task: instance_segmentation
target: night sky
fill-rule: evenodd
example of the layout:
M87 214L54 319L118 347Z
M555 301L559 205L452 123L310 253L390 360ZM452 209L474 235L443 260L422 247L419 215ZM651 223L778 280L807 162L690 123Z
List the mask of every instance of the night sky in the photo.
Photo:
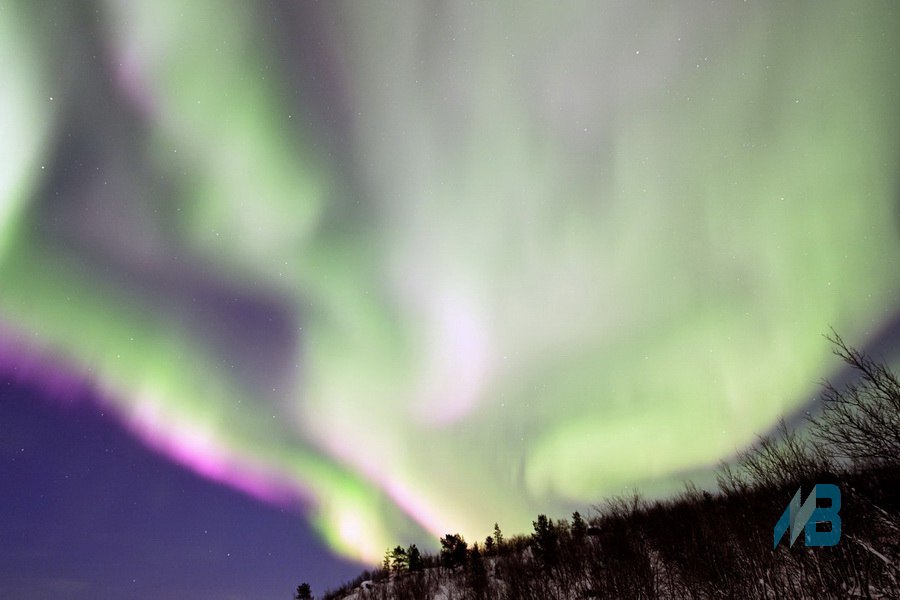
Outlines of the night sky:
M341 583L398 543L430 548L448 531L481 540L497 521L508 534L527 531L535 514L563 515L629 489L665 496L690 476L708 482L710 470L778 422L814 408L821 380L846 376L823 335L833 328L850 344L900 366L900 12L892 2L570 2L401 2L0 0L0 596L12 598L284 598L303 579L318 592Z
M211 483L164 459L129 437L86 389L62 403L53 395L5 375L0 386L0 480L3 484L0 506L0 597L11 599L103 599L218 598L225 599L288 598L301 579L312 583L319 592L357 575L362 567L357 563L339 560L326 549L299 516L299 505L293 510L268 506L220 485Z

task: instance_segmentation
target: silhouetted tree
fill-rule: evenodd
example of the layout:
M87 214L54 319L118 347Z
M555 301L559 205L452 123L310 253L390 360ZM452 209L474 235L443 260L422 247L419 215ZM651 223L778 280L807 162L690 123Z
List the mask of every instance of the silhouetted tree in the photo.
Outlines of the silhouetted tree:
M587 525L578 511L575 511L572 515L572 519L571 532L574 539L580 543L585 537L587 529Z
M399 575L406 571L408 564L408 556L405 549L398 545L390 551L390 571L396 575Z
M774 435L761 436L755 447L738 453L738 467L749 480L759 486L779 486L804 480L815 474L829 470L831 466L827 456L819 449L786 425L785 421L781 420Z
M502 554L504 547L504 538L498 523L495 522L494 527L494 540L497 552Z
M495 548L494 544L494 540L492 536L487 536L484 541L485 555L488 556L493 556Z
M728 462L723 461L719 463L716 475L717 485L721 493L733 497L739 497L743 495L750 485L740 470Z
M468 546L464 538L459 534L448 534L440 539L441 547L441 564L448 568L453 568L466 565L467 552Z
M533 544L536 556L548 570L557 565L558 553L558 540L559 536L558 531L552 520L542 513L533 523L534 531L532 535Z
M414 573L422 570L424 566L423 560L420 552L416 545L414 543L408 547L407 551L408 567L409 571Z
M309 584L304 582L298 586L294 596L294 600L312 600L313 596L312 597L311 589Z
M823 413L817 418L811 419L813 435L820 440L832 445L840 456L862 464L883 464L895 462L900 455L900 380L885 364L876 362L846 344L834 331L826 338L834 344L834 352L856 371L861 377L860 381L847 386L844 390L839 390L828 382L823 397Z
M469 556L469 585L474 593L476 599L480 600L484 598L488 588L489 582L486 569L477 542L473 546Z

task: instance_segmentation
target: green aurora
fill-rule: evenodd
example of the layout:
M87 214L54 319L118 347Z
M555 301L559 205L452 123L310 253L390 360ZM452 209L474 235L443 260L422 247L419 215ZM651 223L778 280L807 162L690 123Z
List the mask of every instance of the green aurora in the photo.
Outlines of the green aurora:
M319 19L314 27L319 55L298 55L314 42L283 43L265 10L237 0L98 1L94 12L71 3L0 1L0 343L21 364L54 365L93 382L135 436L199 473L275 503L303 497L321 534L342 554L373 561L391 544L418 542L455 530L477 540L498 520L507 532L526 531L534 514L570 511L634 487L661 494L676 488L685 473L702 473L809 403L838 364L822 334L832 326L850 343L864 348L900 310L900 248L897 168L900 163L900 11L892 2L602 3L334 3L281 15ZM102 31L105 46L91 47L78 28Z

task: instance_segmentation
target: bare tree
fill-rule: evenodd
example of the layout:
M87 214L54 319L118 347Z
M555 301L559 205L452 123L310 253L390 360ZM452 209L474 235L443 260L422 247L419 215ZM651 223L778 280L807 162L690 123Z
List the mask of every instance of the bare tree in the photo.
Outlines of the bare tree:
M839 457L861 464L884 464L895 462L900 454L900 382L885 364L876 362L861 352L848 346L833 329L831 335L826 337L833 343L835 354L840 357L860 375L860 380L840 390L828 382L823 396L823 411L820 416L810 419L813 435L833 448Z
M817 446L812 444L795 430L789 428L783 418L779 423L775 435L761 436L754 447L738 453L738 469L746 479L760 486L778 486L797 481L816 474L831 470L831 464L825 453ZM720 470L720 486L724 483L729 474Z

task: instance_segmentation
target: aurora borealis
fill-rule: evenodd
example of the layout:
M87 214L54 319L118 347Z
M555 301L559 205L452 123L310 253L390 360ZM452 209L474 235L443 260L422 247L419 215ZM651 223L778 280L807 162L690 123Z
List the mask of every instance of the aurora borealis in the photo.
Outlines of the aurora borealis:
M823 335L831 327L863 349L895 322L900 308L900 47L900 11L891 3L565 3L318 3L221 0L63 3L1 0L0 12L0 369L64 396L71 382L87 381L130 434L180 465L276 506L302 504L329 547L346 556L375 562L390 544L428 541L453 530L479 540L497 520L510 532L524 532L537 512L563 513L635 487L656 494L676 489L684 475L704 472L813 400L819 382L839 368Z

